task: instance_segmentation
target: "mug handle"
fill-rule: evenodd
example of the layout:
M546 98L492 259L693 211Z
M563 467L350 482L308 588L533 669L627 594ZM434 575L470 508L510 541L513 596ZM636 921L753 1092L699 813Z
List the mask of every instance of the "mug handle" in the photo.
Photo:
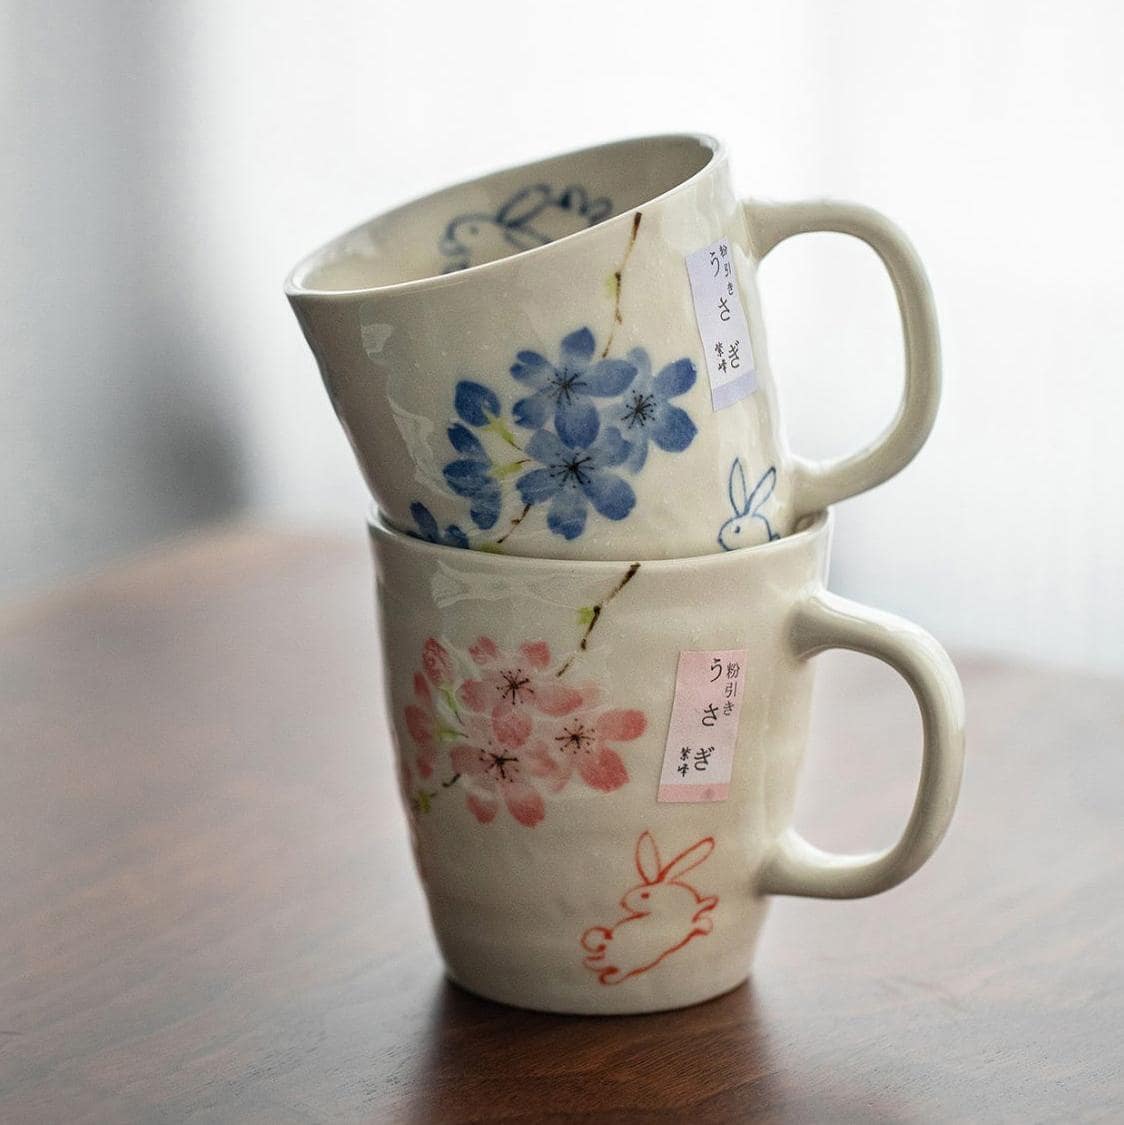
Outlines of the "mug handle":
M921 774L909 822L897 843L878 853L843 855L821 851L790 828L777 840L759 875L758 890L763 893L839 899L859 898L880 893L904 881L927 861L947 830L958 796L963 768L964 742L964 704L960 680L946 652L928 633L903 619L859 605L820 589L807 596L796 608L790 622L789 642L796 657L802 661L830 648L848 649L874 656L895 669L906 681L916 697L923 721L923 753Z
M860 205L823 200L776 204L749 200L742 205L759 260L787 238L801 233L830 232L849 234L867 243L879 256L890 275L901 316L905 355L904 392L895 417L874 443L852 455L826 463L794 458L792 471L795 516L811 514L876 486L902 470L922 448L934 424L940 397L941 379L940 345L934 300L922 263L906 236L892 222L875 210Z

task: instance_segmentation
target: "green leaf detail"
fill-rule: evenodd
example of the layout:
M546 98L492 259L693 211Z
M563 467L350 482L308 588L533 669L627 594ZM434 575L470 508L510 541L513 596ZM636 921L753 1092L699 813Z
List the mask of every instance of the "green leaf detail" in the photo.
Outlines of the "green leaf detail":
M522 452L522 449L518 443L514 434L506 424L498 416L493 418L488 424L487 428L498 434L501 439L514 448Z
M525 458L493 467L493 472L496 477L502 478L514 475L522 470L526 463Z
M578 621L581 626L588 626L594 621L594 607L583 607L578 610Z
M456 699L454 694L451 688L447 686L442 686L439 690L440 697L447 708L458 721L460 717Z

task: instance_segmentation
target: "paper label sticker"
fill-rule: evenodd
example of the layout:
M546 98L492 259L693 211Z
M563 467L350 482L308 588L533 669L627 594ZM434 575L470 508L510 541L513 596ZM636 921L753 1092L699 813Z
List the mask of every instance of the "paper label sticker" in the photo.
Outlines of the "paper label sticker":
M747 650L681 651L679 658L674 702L657 798L661 802L713 802L725 800L728 796L745 684Z
M754 393L758 384L748 326L737 283L736 272L728 240L722 239L711 245L688 254L685 259L689 276L697 323L704 349L711 390L712 407L716 412Z

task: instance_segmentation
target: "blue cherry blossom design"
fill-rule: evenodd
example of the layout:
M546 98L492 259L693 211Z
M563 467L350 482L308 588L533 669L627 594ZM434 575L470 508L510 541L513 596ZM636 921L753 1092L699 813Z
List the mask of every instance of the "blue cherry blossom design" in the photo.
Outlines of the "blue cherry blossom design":
M460 527L454 524L449 525L442 534L436 519L427 507L420 502L414 501L409 508L418 530L408 534L431 543L464 549L470 547L468 537Z
M616 427L608 426L598 434L599 424L595 421L593 439L588 443L564 441L561 436L544 429L537 431L526 446L527 455L544 466L525 473L515 483L527 506L550 502L547 523L550 530L568 540L576 539L585 529L588 503L608 519L621 520L627 517L635 504L635 495L631 486L620 476L608 470L622 465L628 459L630 447Z
M683 452L693 441L698 429L689 414L671 401L695 387L698 370L688 357L677 359L654 372L649 352L637 346L624 358L598 358L594 333L583 326L560 339L557 363L537 351L519 350L509 372L527 393L509 408L493 388L467 378L455 384L453 407L456 415L446 431L455 456L443 467L444 480L453 493L470 501L471 523L484 532L496 527L504 507L504 492L512 478L525 509L498 538L475 542L455 523L443 530L426 505L416 501L410 508L421 539L456 547L499 546L534 506L546 505L548 530L571 541L585 532L590 504L604 518L623 521L633 510L637 496L623 474L634 475L645 466L650 441L667 453ZM525 441L508 427L510 421L530 432Z
M513 404L513 416L517 424L527 429L540 430L552 420L558 437L570 448L589 447L597 438L600 425L597 409L592 399L615 397L627 389L637 373L633 363L618 359L602 359L594 362L595 340L589 328L584 327L562 338L559 361L556 365L538 352L526 350L517 353L516 362L510 369L511 375L533 393Z
M502 503L501 487L491 473L492 463L479 439L462 423L454 423L447 431L448 439L460 457L446 465L443 471L445 480L453 492L472 501L470 516L477 527L483 530L490 529L497 521ZM458 384L458 392L465 384Z
M696 383L697 370L690 359L682 358L666 365L654 376L650 357L644 348L636 348L628 353L628 360L636 369L635 379L620 400L612 403L604 412L604 418L618 426L631 447L626 466L632 472L638 472L646 462L649 439L666 452L681 452L688 447L698 430L687 412L669 401L687 391Z

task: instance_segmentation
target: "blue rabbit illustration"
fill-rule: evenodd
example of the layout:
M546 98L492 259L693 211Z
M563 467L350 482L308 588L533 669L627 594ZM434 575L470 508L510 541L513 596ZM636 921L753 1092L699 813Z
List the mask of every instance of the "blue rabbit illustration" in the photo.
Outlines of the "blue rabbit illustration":
M743 545L749 545L747 541L740 538L746 528L748 520L755 519L764 524L770 542L781 537L774 531L768 519L760 510L773 494L777 476L775 466L770 466L757 482L751 491L747 491L745 472L740 458L736 458L732 464L728 485L728 493L734 516L723 525L718 536L718 541L724 550L733 550Z
M540 246L601 221L612 209L611 201L605 197L590 199L585 189L578 185L569 185L558 193L545 183L522 188L493 212L477 212L462 214L450 222L440 243L441 252L452 259L444 272L451 272L507 256L513 252Z

